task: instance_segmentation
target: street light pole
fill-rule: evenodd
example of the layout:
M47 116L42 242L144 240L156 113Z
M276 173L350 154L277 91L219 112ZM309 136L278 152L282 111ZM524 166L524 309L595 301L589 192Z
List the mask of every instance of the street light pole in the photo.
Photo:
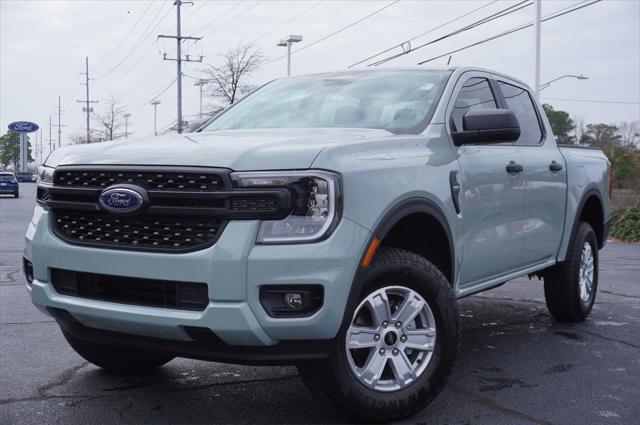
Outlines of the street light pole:
M291 72L291 46L293 43L300 42L304 39L301 35L289 35L287 39L281 39L277 44L277 46L282 47L287 47L287 76L290 76Z
M157 106L162 102L159 100L154 100L149 103L154 107L154 135L156 136L158 135L157 130Z
M539 100L540 82L540 73L541 41L541 0L536 0L536 4L535 11L536 9L535 24L535 81L534 85L535 95L536 100Z
M199 117L202 118L203 116L203 86L212 80L206 79L199 79L198 81L194 83L195 86L199 86Z
M561 79L566 78L575 78L579 80L586 80L589 78L581 74L580 75L576 75L566 74L551 80L547 82L540 85L538 89L538 92L543 90L547 88L553 83Z

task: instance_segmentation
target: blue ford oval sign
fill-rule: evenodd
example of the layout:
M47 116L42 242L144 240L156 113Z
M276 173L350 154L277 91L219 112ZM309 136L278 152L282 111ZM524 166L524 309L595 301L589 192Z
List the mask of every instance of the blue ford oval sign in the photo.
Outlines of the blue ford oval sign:
M13 122L8 125L9 130L20 133L29 133L37 131L39 127L36 123L25 121L16 121L18 122Z
M107 189L100 194L99 199L99 203L103 209L114 213L118 213L122 214L135 212L141 209L143 206L144 199L141 193L133 189L121 187L116 187Z

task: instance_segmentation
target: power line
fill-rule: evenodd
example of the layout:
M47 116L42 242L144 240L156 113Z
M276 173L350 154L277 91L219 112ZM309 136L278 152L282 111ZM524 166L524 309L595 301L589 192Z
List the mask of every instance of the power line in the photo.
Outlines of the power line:
M153 0L150 0L143 12L133 25L128 31L125 35L115 47L110 51L99 61L94 65L94 69L104 63L114 52L118 50L123 43L127 40L129 36L136 27L147 13L153 3Z
M244 1L245 0L241 0L232 6L220 15L217 16L203 27L202 27L197 31L193 32L196 33L202 33L202 32L220 19L228 14L234 10L241 5Z
M64 94L63 99L68 102L68 99L75 97L75 93L79 87L78 83L80 79L81 73L78 73L72 84L66 92L65 90L65 96Z
M273 29L263 34L250 42L252 44L261 39L269 35L291 23L307 13L316 7L323 1L319 0L307 8L284 23Z
M119 91L119 96L125 96L130 90L135 88L136 92L141 87L146 85L155 78L162 73L167 68L162 65L166 65L167 63L163 61L158 63L148 71L144 73L141 77L137 79ZM150 73L157 70L158 71L149 76Z
M128 75L132 70L136 68L139 63L145 58L152 49L152 47L157 46L157 38L153 43L149 44L149 45L146 50L145 50L139 55L137 60L121 75L125 76ZM121 80L120 78L119 80L115 82L114 86L118 85ZM154 29L158 27L156 25L156 27Z
M264 1L265 0L258 0L258 1L232 18L226 22L218 26L204 34L204 36L210 35L211 34L217 31L231 23L244 15Z
M331 33L326 35L315 41L311 43L292 51L291 54L296 53L311 47L348 29L360 23L369 18L374 16L399 2L401 0L395 0L390 3L359 19ZM279 57L265 63L267 65L278 61L287 57L286 53L285 55Z
M533 26L533 22L521 26L513 28L509 30L471 44L425 60L417 63L420 65L470 48L502 37L519 31L529 27ZM592 5L601 1L602 0L596 0L589 3L585 4L566 10L567 8L561 10L561 11L553 13L540 20L541 22L545 22L586 7Z
M163 10L166 3L163 2L152 19L149 23L147 27L139 38L133 46L117 64L108 71L99 77L97 79L103 79L114 71L122 65L129 57L129 56L135 52L155 29L164 20L171 10L171 5L169 8L156 25L152 30L151 28L152 26L162 10Z
M165 88L156 95L150 99L140 104L131 110L132 112L137 110L144 106L145 106L155 100L162 95L177 82L177 78L173 80L165 87Z
M487 3L482 6L475 8L446 22L435 27L429 29L424 32L413 37L403 42L393 46L359 61L348 66L348 68L351 68L395 49L400 48L404 50L411 50L411 42L417 39L444 27L474 13L491 5L497 2L499 0L494 0ZM407 49L403 46L408 46Z
M67 109L74 103L73 101L76 96L81 85L79 82L79 79L82 74L78 74L78 78L74 81L79 84L75 84L74 82L75 88L72 93L68 96L62 97L66 99L66 101L63 109Z
M413 52L417 50L470 30L500 18L511 14L532 5L534 3L528 0L524 0L492 14L463 27L435 39L429 41L413 48L409 45L409 49L402 52L377 61L370 64L367 66L378 66L382 64Z
M543 97L543 99L548 100L566 101L573 102L595 103L604 104L621 104L636 105L640 105L640 102L626 101L604 100L585 99L563 98L547 97Z
M189 19L202 9L205 5L211 1L212 0L205 0L207 1L203 1L201 5L192 11L188 16L184 18L183 22Z

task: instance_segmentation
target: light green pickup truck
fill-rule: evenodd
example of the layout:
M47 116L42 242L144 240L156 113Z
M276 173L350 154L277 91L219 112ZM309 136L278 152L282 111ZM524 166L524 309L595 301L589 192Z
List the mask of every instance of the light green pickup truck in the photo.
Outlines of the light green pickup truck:
M341 72L286 78L270 82L192 133L63 148L53 152L39 172L36 210L27 232L24 259L25 278L34 304L57 320L69 344L88 361L113 372L138 371L159 367L177 356L232 363L297 365L303 380L314 391L360 421L385 421L408 417L426 406L442 390L454 364L460 340L460 324L456 300L525 275L542 276L549 313L559 320L582 321L591 312L598 283L598 251L606 243L610 220L611 165L600 150L557 145L546 117L524 83L499 73L473 68Z

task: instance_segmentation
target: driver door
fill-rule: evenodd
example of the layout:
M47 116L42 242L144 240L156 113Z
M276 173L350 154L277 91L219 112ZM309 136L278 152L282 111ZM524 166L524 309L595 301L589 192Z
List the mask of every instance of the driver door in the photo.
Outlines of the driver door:
M511 163L524 164L516 143L496 143L494 144L469 144L455 147L461 169L459 179L460 186L459 201L463 225L462 242L462 261L459 269L458 280L460 288L469 288L505 274L522 267L524 246L523 213L525 194L525 180L523 172L508 172L506 166ZM496 96L494 82L480 74L474 72L476 76L462 77L453 95L454 103L450 106L448 125L451 132L462 131L462 118L467 111L474 109L497 109L499 104Z

